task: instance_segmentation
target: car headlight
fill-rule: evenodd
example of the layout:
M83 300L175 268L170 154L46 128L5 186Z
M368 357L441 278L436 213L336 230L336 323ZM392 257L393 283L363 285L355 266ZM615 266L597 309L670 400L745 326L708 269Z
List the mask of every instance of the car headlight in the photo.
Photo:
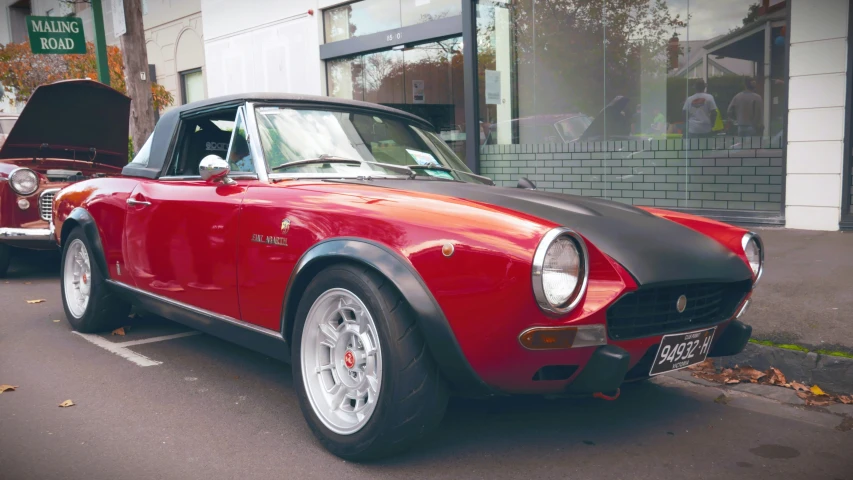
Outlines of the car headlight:
M753 284L757 284L763 272L763 265L764 257L763 248L759 235L749 232L742 237L742 247L755 279Z
M553 314L566 314L576 307L585 292L588 276L588 256L584 241L578 234L566 228L555 228L546 233L535 251L533 262L532 281L534 294L537 302L544 311Z
M33 170L26 168L18 168L10 173L8 181L13 191L19 195L25 196L33 194L38 189L39 181L37 174Z

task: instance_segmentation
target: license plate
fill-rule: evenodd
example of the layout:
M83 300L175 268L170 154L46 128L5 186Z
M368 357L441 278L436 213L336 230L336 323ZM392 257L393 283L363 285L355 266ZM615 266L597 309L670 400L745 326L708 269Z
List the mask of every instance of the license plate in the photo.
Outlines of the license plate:
M700 363L706 359L710 349L716 327L687 333L672 334L663 336L662 340L649 375L652 376L684 368L694 364Z

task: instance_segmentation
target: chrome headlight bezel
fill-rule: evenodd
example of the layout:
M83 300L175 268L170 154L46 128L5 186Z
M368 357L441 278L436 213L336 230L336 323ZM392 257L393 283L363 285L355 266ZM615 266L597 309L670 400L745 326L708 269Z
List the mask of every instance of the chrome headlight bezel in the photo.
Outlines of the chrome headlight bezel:
M7 179L9 185L13 192L20 196L30 196L37 192L39 187L39 178L35 171L24 167L17 168L10 172ZM35 180L33 189L29 191L20 190L16 184L15 179L17 175L24 175L28 173L32 174Z
M573 230L563 227L557 227L547 232L540 241L534 253L532 273L532 285L535 299L541 310L551 316L562 316L572 311L581 301L587 289L589 273L589 255L583 238ZM567 238L573 243L579 257L580 270L577 284L574 291L566 302L560 305L552 305L546 296L543 280L543 271L546 255L551 245L560 238Z
M753 287L758 284L764 270L764 252L763 243L759 235L753 232L748 232L743 235L741 243L742 248L745 255L748 244L752 241L757 246L759 258L759 264L757 272L752 269L752 265L748 264L754 276Z

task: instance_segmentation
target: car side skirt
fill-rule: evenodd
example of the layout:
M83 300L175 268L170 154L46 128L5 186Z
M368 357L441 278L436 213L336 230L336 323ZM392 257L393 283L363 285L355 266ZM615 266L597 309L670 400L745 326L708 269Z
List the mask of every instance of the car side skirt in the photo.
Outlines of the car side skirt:
M306 285L309 280L301 275L313 276L318 261L323 265L336 261L346 261L369 266L391 281L402 294L413 310L428 347L445 378L457 394L474 397L487 396L497 393L483 381L470 365L439 305L420 276L411 264L386 246L366 239L350 237L340 237L326 240L316 244L302 255L292 272L285 295L282 331L288 335L292 328L293 317L300 299L292 291L295 285Z
M107 280L108 285L121 296L132 303L138 305L147 311L203 332L237 344L271 357L289 363L291 360L289 347L279 332L267 329L239 320L202 309L158 295L112 280Z

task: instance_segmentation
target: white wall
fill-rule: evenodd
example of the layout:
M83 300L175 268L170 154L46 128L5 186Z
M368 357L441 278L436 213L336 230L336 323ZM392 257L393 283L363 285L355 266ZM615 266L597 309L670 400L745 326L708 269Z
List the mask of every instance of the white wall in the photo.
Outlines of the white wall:
M321 94L325 93L324 66L319 57L319 47L322 37L322 18L319 0L246 0L239 2L228 0L202 0L205 54L207 67L207 87L209 96L251 92L271 92ZM307 13L313 9L313 15ZM327 0L322 4L332 3Z
M846 81L848 30L848 0L791 0L792 8L790 30L791 38L789 71L790 72L786 193L786 225L790 228L822 230L838 230L842 203L841 193L842 183L848 181L848 172L843 172Z
M146 47L149 64L156 65L157 83L165 87L173 96L173 104L165 110L182 104L180 80L180 72L201 67L203 76L207 74L203 43L204 33L201 9L201 0L147 0L147 13L142 17L145 29Z

